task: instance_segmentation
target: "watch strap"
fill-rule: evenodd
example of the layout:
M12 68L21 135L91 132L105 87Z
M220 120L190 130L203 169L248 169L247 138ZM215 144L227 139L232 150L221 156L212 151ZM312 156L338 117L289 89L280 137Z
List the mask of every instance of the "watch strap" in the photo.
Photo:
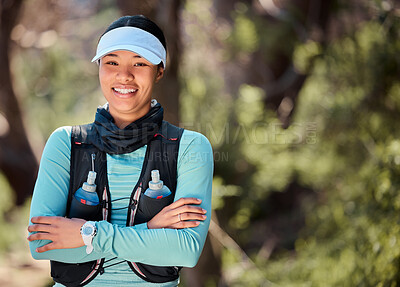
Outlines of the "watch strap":
M93 247L92 242L94 237L97 233L97 229L95 223L91 221L87 221L81 228L81 235L84 243L87 247L86 248L86 253L89 254L93 251ZM91 234L87 235L84 234L82 230L87 226L89 225L93 228L93 232Z
M87 245L86 250L86 254L90 254L93 250L93 245L91 244L89 245Z

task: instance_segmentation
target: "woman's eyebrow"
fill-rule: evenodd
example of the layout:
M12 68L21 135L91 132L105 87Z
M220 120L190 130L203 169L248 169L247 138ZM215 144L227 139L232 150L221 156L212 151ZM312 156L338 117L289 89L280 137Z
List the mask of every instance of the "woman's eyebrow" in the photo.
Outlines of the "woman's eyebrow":
M118 55L110 53L108 55L107 53L104 57L110 56L111 57L118 57Z
M116 54L110 53L108 55L107 53L104 57L110 56L111 57L120 57ZM132 57L134 58L143 58L139 55L135 55L135 56Z

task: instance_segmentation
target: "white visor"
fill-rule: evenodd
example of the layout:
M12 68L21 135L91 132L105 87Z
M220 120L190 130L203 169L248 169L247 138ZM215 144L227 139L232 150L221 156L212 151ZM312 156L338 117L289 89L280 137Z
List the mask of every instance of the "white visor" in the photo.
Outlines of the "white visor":
M125 50L133 52L139 55L156 66L162 62L166 69L166 51L161 42L154 35L139 28L133 27L121 27L112 30L106 33L101 37L97 47L96 56L91 60L94 62L111 52L119 50Z

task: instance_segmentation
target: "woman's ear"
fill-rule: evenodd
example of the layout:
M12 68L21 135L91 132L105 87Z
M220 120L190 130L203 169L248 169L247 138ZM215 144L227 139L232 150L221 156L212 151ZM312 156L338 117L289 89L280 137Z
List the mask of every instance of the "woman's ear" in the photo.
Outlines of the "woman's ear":
M164 69L160 64L157 69L157 73L155 81L156 83L163 77L164 73Z

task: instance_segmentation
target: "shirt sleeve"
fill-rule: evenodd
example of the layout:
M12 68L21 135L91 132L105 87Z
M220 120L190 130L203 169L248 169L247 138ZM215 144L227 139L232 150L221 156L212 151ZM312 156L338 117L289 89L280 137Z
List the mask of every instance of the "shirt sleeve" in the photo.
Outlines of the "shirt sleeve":
M98 233L93 240L93 244L95 252L110 254L131 261L160 266L181 266L192 267L196 265L205 242L211 217L211 201L213 169L213 155L211 146L208 140L202 135L198 133L185 130L181 139L178 158L178 171L177 188L175 196L175 201L183 197L194 197L202 200L201 207L207 210L207 219L198 226L193 228L177 229L149 229L143 225L139 227L123 227L111 224L105 221L97 222Z
M201 134L185 130L181 139L178 157L178 171L177 188L174 200L184 197L195 197L202 200L201 207L207 210L207 219L197 227L177 230L173 229L147 229L147 223L131 227L123 227L104 221L96 222L98 232L93 241L94 251L88 256L85 251L85 246L79 248L50 250L42 253L37 253L35 249L50 242L46 240L36 240L29 243L32 256L36 259L42 259L53 260L68 263L81 263L110 256L114 256L131 261L160 266L183 266L192 267L196 264L201 253L207 234L211 216L211 199L213 168L213 157L211 145L207 139ZM70 158L71 144L70 139L71 127L64 127L56 130L50 137L44 149L32 200L30 218L37 216L65 216L70 176Z
M44 149L41 160L38 174L31 203L30 216L29 223L32 217L39 216L65 216L66 210L66 206L68 195L70 175L70 160L71 142L70 138L71 134L71 127L63 127L54 131L48 140ZM70 249L58 249L40 253L35 252L36 248L40 247L50 242L49 240L36 240L29 243L31 253L34 259L47 259L71 263L90 261L104 257L104 254L99 254L95 252L89 255L86 254L85 247Z

